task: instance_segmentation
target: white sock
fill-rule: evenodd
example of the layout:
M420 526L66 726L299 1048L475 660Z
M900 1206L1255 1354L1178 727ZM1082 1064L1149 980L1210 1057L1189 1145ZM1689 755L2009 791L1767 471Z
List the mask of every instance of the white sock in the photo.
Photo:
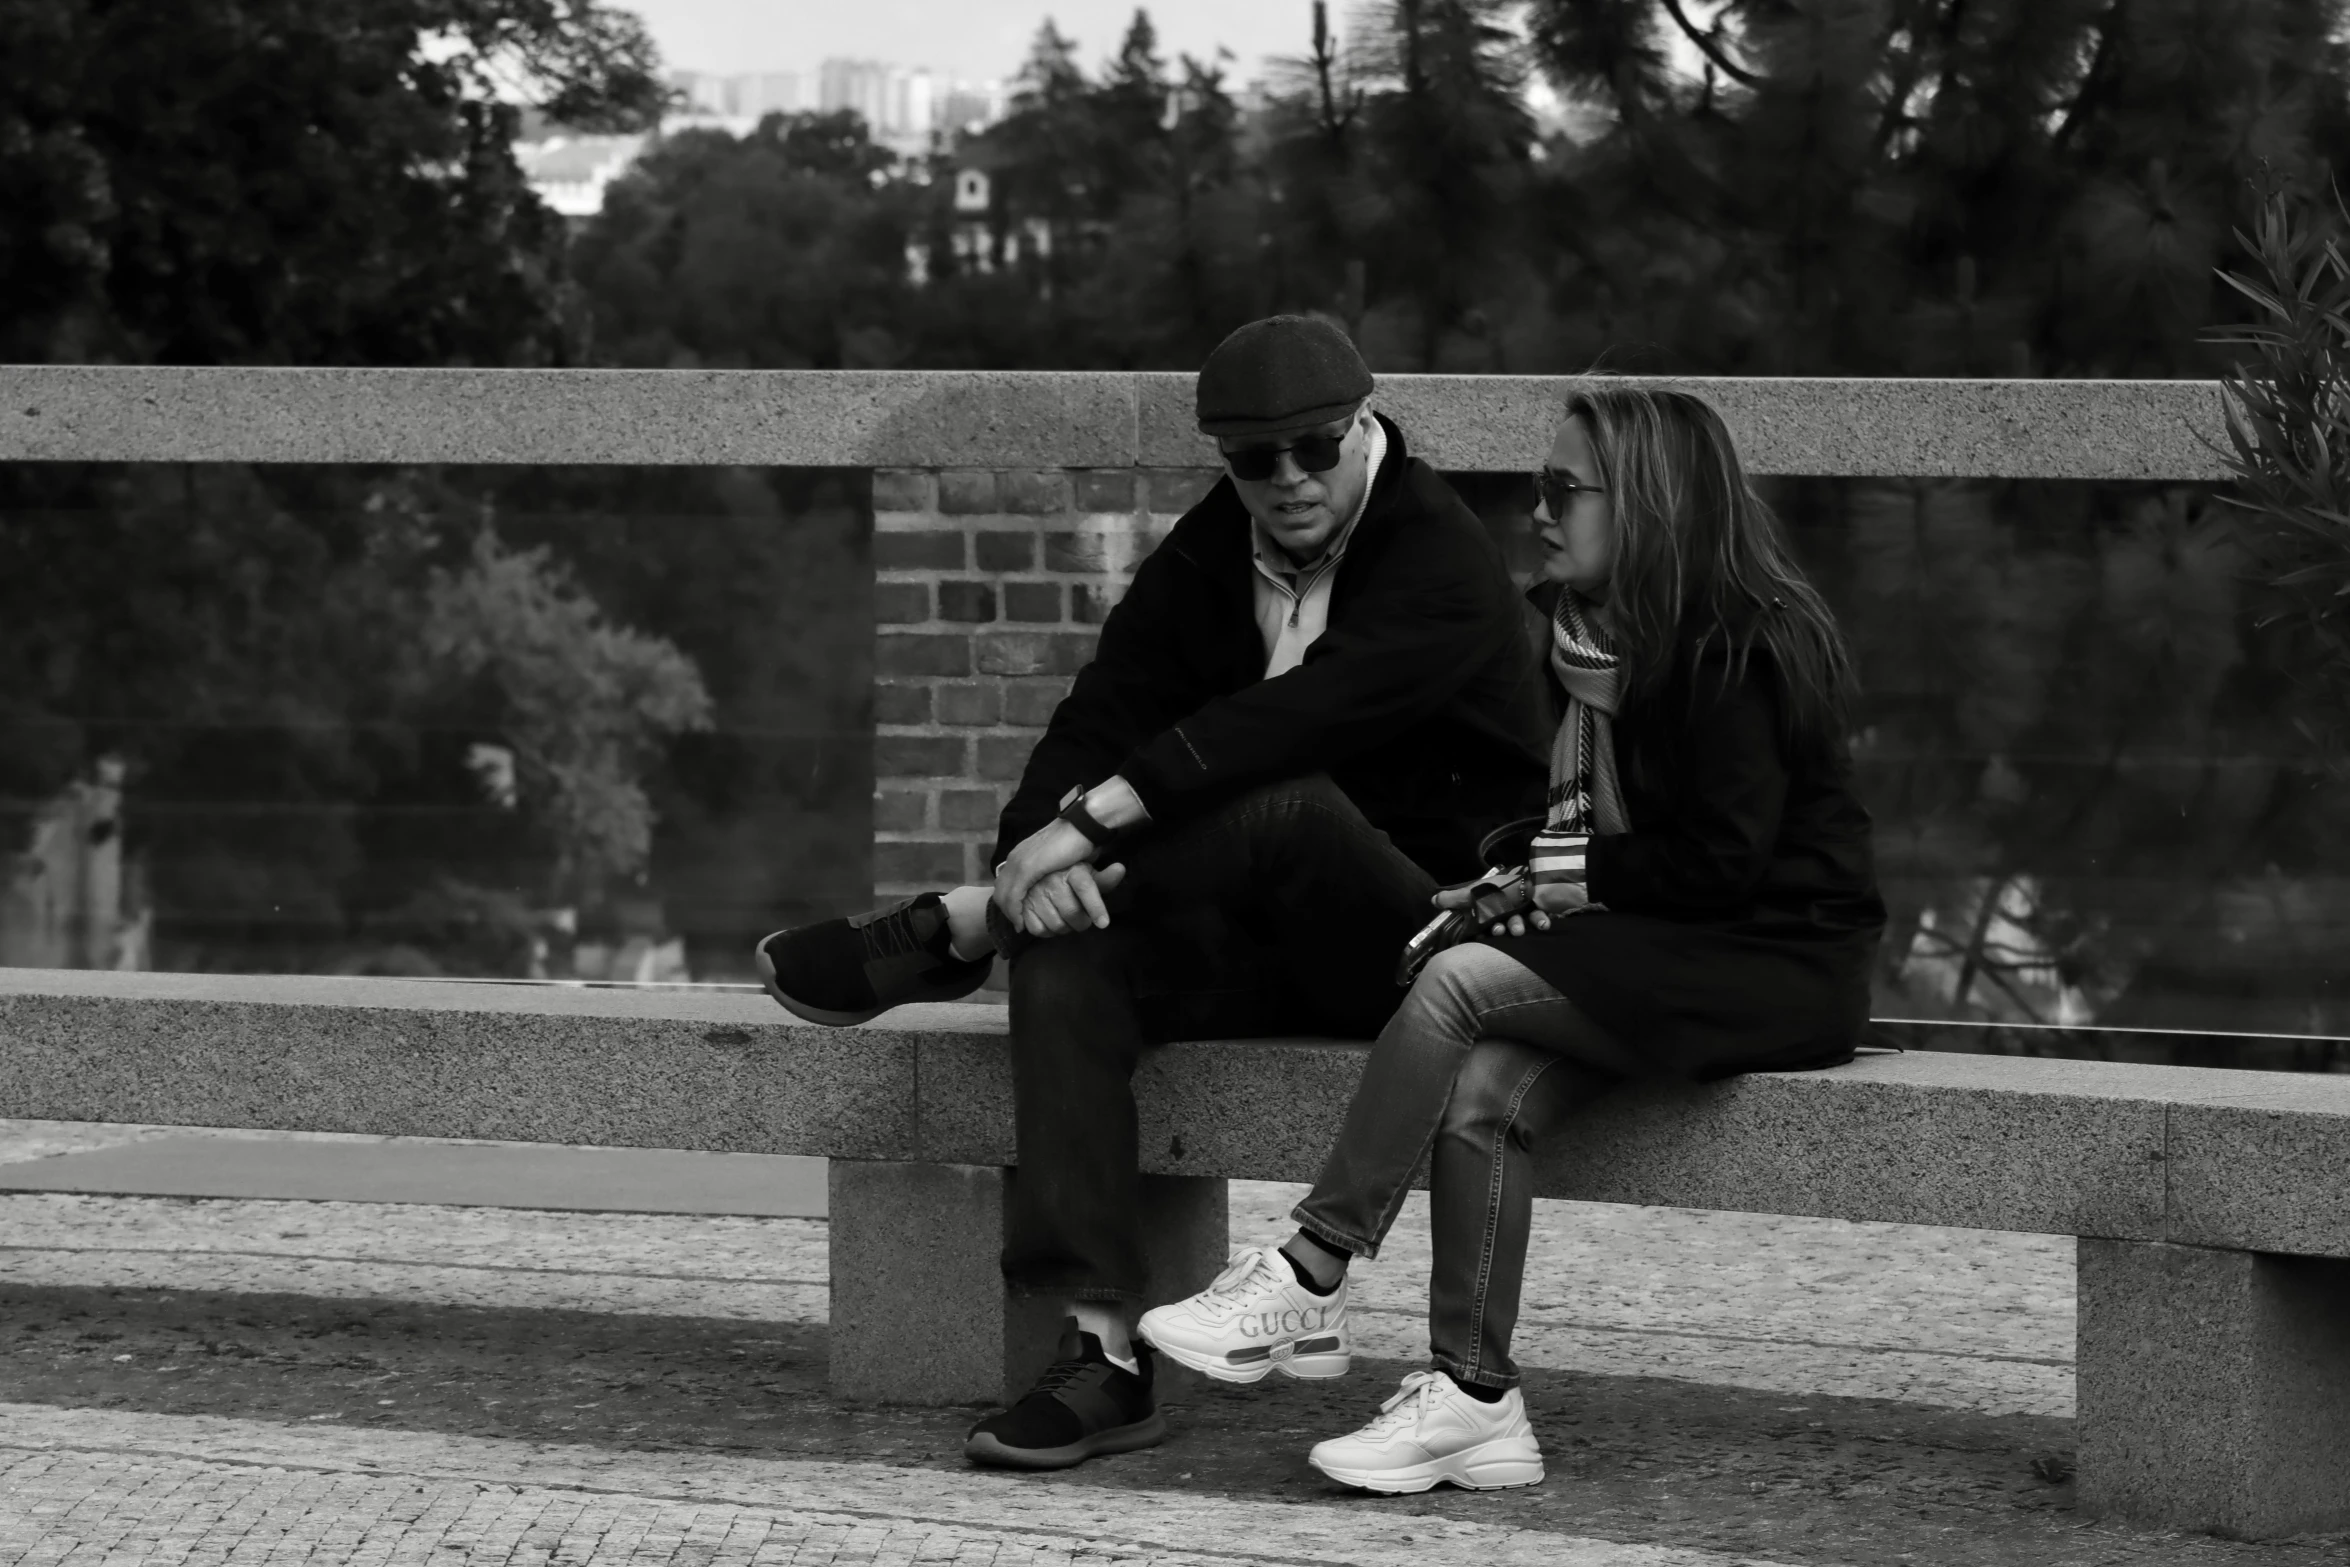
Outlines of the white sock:
M994 954L996 950L992 936L983 923L973 939L974 945L968 949L952 935L953 915L957 912L972 913L969 902L975 898L981 901L977 913L984 915L984 900L993 895L989 888L967 887L954 889L942 896L942 904L948 911L950 930L950 952L958 961L968 962Z
M1138 1361L1133 1349L1130 1331L1118 1315L1116 1308L1089 1303L1081 1303L1070 1314L1075 1318L1079 1331L1092 1334L1105 1355L1111 1362L1130 1372L1138 1372ZM1113 1342L1125 1350L1123 1357L1111 1348Z

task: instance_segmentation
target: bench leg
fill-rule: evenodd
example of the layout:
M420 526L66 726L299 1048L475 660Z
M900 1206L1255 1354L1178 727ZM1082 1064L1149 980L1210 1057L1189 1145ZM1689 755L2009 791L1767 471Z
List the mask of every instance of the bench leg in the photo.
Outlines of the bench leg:
M834 1160L829 1163L830 1261L830 1386L837 1396L886 1402L939 1405L994 1402L1023 1392L1049 1359L1059 1330L1059 1311L1050 1303L1018 1299L1005 1289L999 1269L1006 1199L1016 1172L990 1166ZM1203 1286L1225 1262L1229 1235L1226 1182L1218 1178L1144 1176L1144 1230L1152 1303L1178 1298Z
M2078 1486L2082 1510L2143 1524L2203 1530L2252 1540L2350 1528L2350 1260L2299 1258L2161 1244L2083 1238L2078 1244L2077 1396Z

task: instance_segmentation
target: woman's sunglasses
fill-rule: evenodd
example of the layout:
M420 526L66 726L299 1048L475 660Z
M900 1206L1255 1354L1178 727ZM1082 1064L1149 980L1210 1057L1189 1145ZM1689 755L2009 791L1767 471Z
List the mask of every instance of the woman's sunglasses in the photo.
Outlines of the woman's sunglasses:
M1546 468L1535 472L1532 476L1536 492L1553 519L1561 517L1577 495L1606 493L1603 486L1585 484L1558 470Z
M1289 445L1277 447L1252 447L1225 451L1223 455L1232 475L1237 479L1255 482L1270 479L1276 470L1280 456L1286 452L1292 456L1301 471L1311 474L1323 473L1335 467L1340 460L1345 436L1315 433L1301 438Z

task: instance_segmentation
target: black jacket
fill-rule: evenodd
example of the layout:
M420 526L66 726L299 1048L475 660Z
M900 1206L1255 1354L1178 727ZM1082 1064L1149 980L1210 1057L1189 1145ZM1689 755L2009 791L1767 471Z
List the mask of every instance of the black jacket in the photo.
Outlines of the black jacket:
M1743 1070L1825 1065L1850 1058L1868 1014L1869 974L1886 915L1874 874L1870 817L1851 791L1848 752L1839 738L1789 739L1776 666L1759 647L1737 674L1718 644L1700 656L1684 651L1673 674L1651 698L1615 719L1615 748L1630 831L1593 838L1589 853L1590 896L1607 910L1561 919L1548 934L1497 942L1625 1042L1643 1074L1706 1078ZM1546 624L1555 588L1534 596Z
M1147 558L1104 625L1096 652L1054 714L1001 818L995 859L1053 818L1066 791L1121 774L1136 788L1157 826L1182 821L1259 784L1327 772L1377 827L1440 881L1474 876L1479 836L1499 824L1538 809L1546 781L1548 741L1540 674L1522 633L1520 601L1491 535L1436 472L1408 454L1401 431L1382 416L1388 445L1368 501L1333 579L1327 627L1299 667L1270 680L1254 605L1253 526L1230 479L1222 479Z

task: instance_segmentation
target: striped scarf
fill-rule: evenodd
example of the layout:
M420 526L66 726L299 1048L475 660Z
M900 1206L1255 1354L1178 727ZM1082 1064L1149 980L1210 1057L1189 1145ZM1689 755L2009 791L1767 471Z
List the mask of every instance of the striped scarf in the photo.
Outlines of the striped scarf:
M1567 710L1553 744L1545 833L1621 834L1628 826L1617 774L1612 720L1619 703L1622 682L1620 662L1607 636L1584 617L1582 599L1571 589L1561 587L1554 619L1550 665L1568 694Z

